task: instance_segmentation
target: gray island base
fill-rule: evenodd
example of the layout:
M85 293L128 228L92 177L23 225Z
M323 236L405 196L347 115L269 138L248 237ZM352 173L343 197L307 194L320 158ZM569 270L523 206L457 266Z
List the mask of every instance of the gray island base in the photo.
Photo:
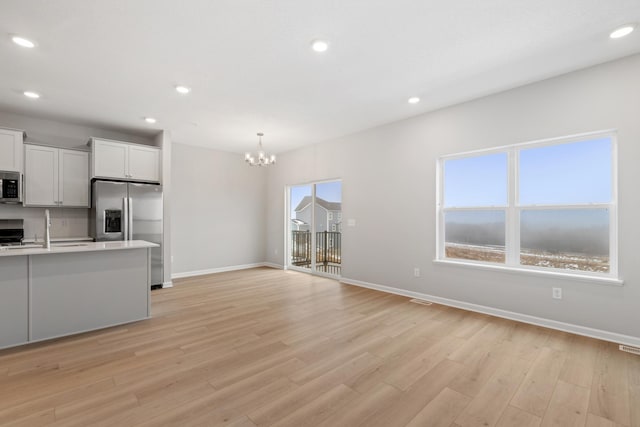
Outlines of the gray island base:
M75 246L54 246L50 250L38 249L19 249L0 251L0 349L103 328L144 319L150 318L150 250L155 244L143 241L88 243Z

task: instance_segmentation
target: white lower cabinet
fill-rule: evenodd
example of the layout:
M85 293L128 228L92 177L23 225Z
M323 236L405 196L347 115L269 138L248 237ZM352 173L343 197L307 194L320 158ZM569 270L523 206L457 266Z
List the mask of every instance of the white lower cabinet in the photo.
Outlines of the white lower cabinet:
M25 148L25 193L24 202L25 206L78 207L89 207L89 152L63 149L52 147L27 144Z
M27 257L5 257L0 259L0 270L2 273L0 279L0 349L25 343L28 341L28 277L26 273L28 270Z

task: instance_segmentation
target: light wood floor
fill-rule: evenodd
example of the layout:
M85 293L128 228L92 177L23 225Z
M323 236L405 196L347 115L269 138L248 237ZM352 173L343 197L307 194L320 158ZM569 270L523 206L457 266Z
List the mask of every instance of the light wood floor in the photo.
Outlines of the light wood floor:
M270 426L519 426L640 426L640 357L620 352L613 344L446 307L417 305L402 297L344 285L328 279L264 268L177 281L175 288L153 291L153 319L47 343L0 351L0 425L149 426L229 425L237 427Z

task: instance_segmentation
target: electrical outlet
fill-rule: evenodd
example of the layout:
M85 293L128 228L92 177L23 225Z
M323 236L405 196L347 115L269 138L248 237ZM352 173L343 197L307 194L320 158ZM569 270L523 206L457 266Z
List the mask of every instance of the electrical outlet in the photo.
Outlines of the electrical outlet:
M562 288L552 288L552 298L557 299L562 299Z
M274 255L278 255L278 249L276 249L278 248L274 249Z
M414 277L420 277L420 269L416 267L415 269L414 267Z

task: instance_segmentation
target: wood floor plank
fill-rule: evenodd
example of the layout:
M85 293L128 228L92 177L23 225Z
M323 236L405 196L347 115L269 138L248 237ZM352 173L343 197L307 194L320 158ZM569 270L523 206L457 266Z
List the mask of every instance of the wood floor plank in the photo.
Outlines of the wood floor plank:
M446 387L445 389L426 405L407 425L407 427L419 427L427 425L431 427L448 427L464 409L470 401L471 398Z
M640 426L640 358L620 351L613 344L436 304L427 306L409 302L409 298L342 284L330 279L292 271L258 268L175 280L174 288L152 291L152 319L111 328L0 351L0 426L89 426L95 427L172 426L203 426L262 427L266 425L340 427L467 426L536 427L541 425Z
M511 355L508 348L503 343L499 343L492 347L482 347L479 351L475 352L471 358L467 358L464 369L452 382L449 387L468 396L475 397L493 375Z
M544 415L557 383L559 375L566 358L566 353L546 347L541 350L540 355L535 361L527 376L511 401L511 405L517 407L540 417Z
M294 411L279 421L271 425L275 427L300 426L316 426L322 422L330 416L332 412L350 404L350 402L356 398L359 394L343 384L339 385L328 391L307 404Z
M539 417L511 406L508 406L503 413L498 422L496 427L539 427L542 421Z
M576 385L589 388L592 384L595 366L596 358L598 351L598 341L591 338L578 336L574 336L567 351L567 357L559 377L560 380Z
M475 426L486 427L496 425L502 414L512 398L514 394L523 381L531 364L531 362L518 358L510 358L494 374L476 396L455 421L460 427L471 427Z
M440 340L422 353L405 364L400 366L388 375L385 382L396 387L401 390L405 391L420 378L445 359L458 348L465 343L465 340L454 336L450 336Z
M369 427L385 427L395 425L404 425L409 422L434 398L438 395L457 374L461 371L463 367L460 363L444 359L416 382L404 393L395 400L393 405L388 407L383 411L376 411L364 420L361 425Z
M35 427L51 425L55 423L55 412L53 408L48 409L32 413L27 416L12 420L12 421L4 425L12 427Z
M399 397L401 392L394 387L380 382L370 393L361 394L349 403L349 405L334 409L331 415L318 425L318 427L351 427L358 426L367 417L373 412L384 411Z
M549 405L542 422L542 427L561 426L584 426L586 422L590 390L582 387L573 385L562 381L558 381Z
M629 427L631 420L631 411L629 397L629 380L627 368L627 354L622 352L614 345L610 343L600 342L593 381L591 389L589 412L601 417Z
M380 359L367 353L363 354L344 364L301 386L294 392L284 395L268 404L249 412L248 416L253 422L259 426L272 424L284 418L290 413L309 403L332 388L344 383L358 376L363 372L367 371L373 366L377 366L381 363Z
M628 370L629 392L629 397L631 405L631 415L630 413L631 421L631 427L640 427L640 356L630 354L627 358L628 363L627 366Z
M610 420L597 416L593 414L588 414L587 418L586 427L625 427L620 424L614 422Z

